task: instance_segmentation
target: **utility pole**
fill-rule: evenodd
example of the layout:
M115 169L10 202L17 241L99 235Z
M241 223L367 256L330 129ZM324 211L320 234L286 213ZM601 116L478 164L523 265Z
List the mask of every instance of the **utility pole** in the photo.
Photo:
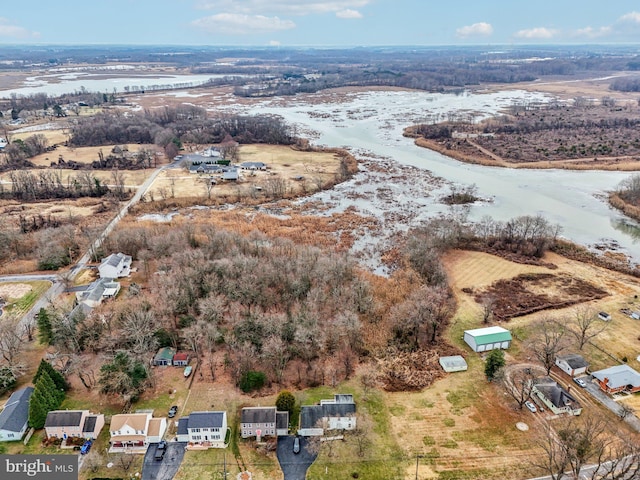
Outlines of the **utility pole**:
M419 460L420 458L424 458L424 455L420 454L416 454L416 467L415 480L418 480L418 476Z

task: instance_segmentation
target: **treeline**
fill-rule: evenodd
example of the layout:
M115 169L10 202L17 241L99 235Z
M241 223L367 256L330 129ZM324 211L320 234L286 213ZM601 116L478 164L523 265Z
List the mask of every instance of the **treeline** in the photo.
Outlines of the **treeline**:
M4 157L4 162L0 163L0 171L4 171L16 168L27 168L33 166L28 159L50 150L46 136L42 134L35 134L26 138L25 140L17 139L13 141L3 149Z
M208 118L205 110L197 107L182 106L132 115L126 115L116 112L103 112L91 117L83 118L72 128L71 143L77 146L90 146L133 143L156 144L165 147L171 143L187 143L201 144L220 143L226 140L233 140L240 143L293 144L294 140L286 123L280 118L269 116L246 116L234 115L217 118Z
M11 184L10 189L5 189L4 185L0 185L0 198L22 201L31 201L47 199L77 198L84 197L101 197L107 195L110 191L108 186L103 184L100 179L89 172L81 172L76 175L63 178L60 172L53 170L43 170L36 173L24 170L10 171L9 177Z
M640 92L640 78L636 77L622 77L614 79L610 84L609 87L611 90L625 92Z

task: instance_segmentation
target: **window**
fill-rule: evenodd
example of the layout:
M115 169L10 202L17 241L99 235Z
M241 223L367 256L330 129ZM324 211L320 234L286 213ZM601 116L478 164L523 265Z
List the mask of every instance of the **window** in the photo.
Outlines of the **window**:
M193 440L197 441L201 440L202 437L199 435L194 435L192 436Z
M200 428L194 428L192 429L191 429L193 433L200 433Z
M209 428L204 428L203 427L202 432L208 432L209 430Z
M8 436L8 438L14 438L14 434L12 433L10 433L6 436Z

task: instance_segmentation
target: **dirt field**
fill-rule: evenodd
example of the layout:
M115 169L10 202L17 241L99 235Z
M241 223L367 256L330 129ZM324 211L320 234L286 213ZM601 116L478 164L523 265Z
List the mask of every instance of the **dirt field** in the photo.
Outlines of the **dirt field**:
M14 284L6 284L0 283L0 297L6 301L15 300L21 298L32 290L32 286L27 284L18 283Z

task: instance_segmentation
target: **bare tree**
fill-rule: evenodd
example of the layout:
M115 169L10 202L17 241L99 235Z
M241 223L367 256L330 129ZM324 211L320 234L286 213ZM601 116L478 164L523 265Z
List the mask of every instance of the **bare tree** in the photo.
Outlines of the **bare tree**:
M518 405L519 409L523 408L525 402L530 398L534 384L535 375L531 368L520 368L511 370L502 368L498 376L508 394L515 400Z
M493 313L496 303L496 298L492 295L488 294L483 296L481 304L482 312L482 320L483 324L487 324L491 322L493 318Z
M608 324L599 321L597 315L588 307L582 307L575 310L575 314L570 324L570 331L576 338L578 344L579 350L583 349L584 345L604 331Z
M22 371L24 367L20 361L21 353L25 347L25 343L21 328L18 319L14 317L3 318L0 324L0 356L11 370L15 374Z
M541 362L545 369L548 376L551 369L555 363L555 358L565 347L565 337L566 329L562 324L554 319L549 318L545 318L536 326L534 334L529 344L529 348L537 359Z
M355 443L359 457L364 457L368 449L371 447L372 443L371 437L373 428L370 419L362 415L356 415L356 421L355 428L349 431L348 435L348 439L353 441Z

